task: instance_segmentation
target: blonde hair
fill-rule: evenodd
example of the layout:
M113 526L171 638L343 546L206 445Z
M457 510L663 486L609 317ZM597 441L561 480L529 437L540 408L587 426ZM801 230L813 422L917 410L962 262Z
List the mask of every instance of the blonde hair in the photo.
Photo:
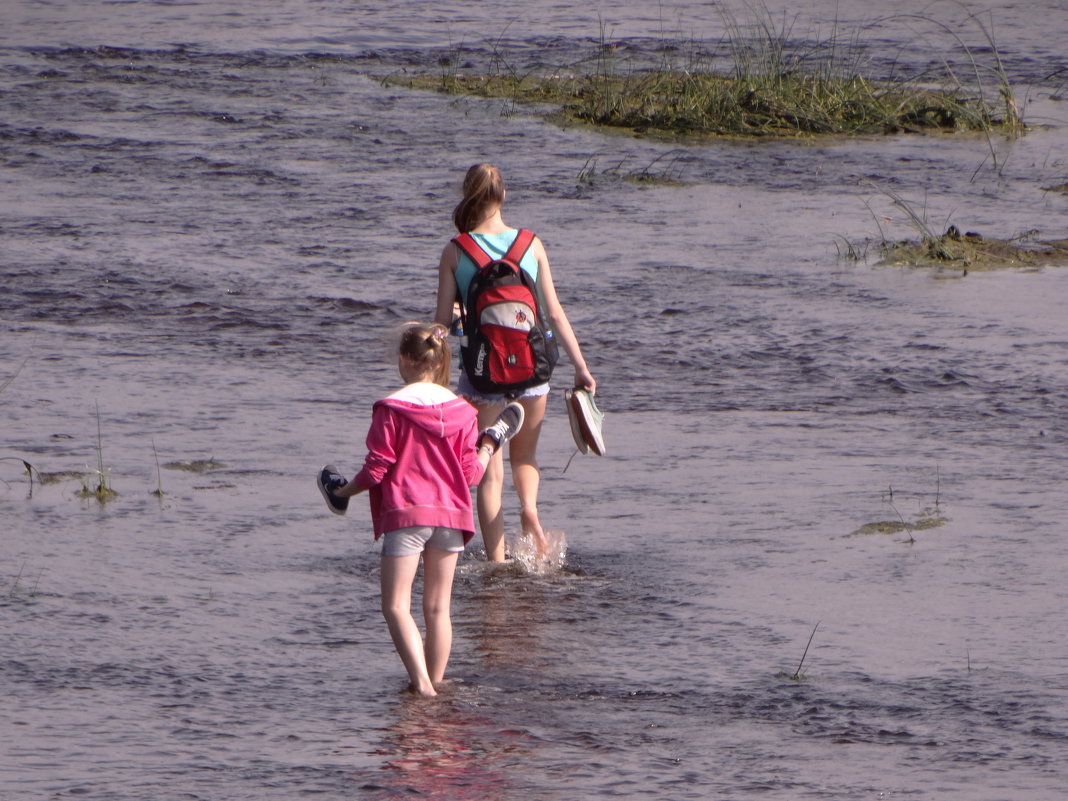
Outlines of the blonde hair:
M481 163L470 167L466 173L463 185L463 197L453 211L453 221L459 233L466 233L472 230L488 216L494 208L503 204L505 193L505 186L499 169L491 164Z
M448 387L450 383L451 350L447 337L448 331L444 326L434 323L413 323L406 326L401 334L398 349L399 355L409 362L432 381L442 386Z

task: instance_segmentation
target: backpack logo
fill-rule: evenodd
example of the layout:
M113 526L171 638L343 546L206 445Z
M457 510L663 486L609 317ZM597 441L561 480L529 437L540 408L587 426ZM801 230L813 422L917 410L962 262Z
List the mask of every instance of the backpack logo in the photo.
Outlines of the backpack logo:
M558 359L558 346L543 317L536 282L519 264L535 237L529 230L520 230L506 253L497 259L487 253L470 234L462 234L453 240L474 263L477 271L470 283L466 298L460 298L462 325L468 345L460 347L462 364L474 388L480 392L514 397L525 389L547 382Z

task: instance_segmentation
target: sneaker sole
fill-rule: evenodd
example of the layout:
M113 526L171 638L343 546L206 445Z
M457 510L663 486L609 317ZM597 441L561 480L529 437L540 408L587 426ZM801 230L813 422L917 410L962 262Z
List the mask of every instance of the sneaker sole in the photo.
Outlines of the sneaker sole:
M326 503L329 510L334 514L340 516L346 515L347 507L347 503L342 507L335 506L335 500L328 492L322 480L324 472L329 471L336 474L339 472L333 465L325 465L319 472L316 478L316 484Z
M515 426L515 429L512 434L508 439L510 441L516 434L520 432L525 421L525 411L523 405L514 401L505 406L506 410L510 406L515 408L518 413L518 419Z

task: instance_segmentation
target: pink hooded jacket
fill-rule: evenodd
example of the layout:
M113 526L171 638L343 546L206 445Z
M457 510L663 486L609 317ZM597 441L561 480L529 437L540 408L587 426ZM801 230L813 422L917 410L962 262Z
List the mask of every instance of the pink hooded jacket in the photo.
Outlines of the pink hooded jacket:
M427 382L412 383L374 404L372 421L366 440L368 451L363 468L354 479L358 488L370 490L370 504L375 540L387 532L411 526L442 526L463 530L465 544L473 537L474 527L470 488L480 483L484 470L477 458L477 413L473 406L444 387Z

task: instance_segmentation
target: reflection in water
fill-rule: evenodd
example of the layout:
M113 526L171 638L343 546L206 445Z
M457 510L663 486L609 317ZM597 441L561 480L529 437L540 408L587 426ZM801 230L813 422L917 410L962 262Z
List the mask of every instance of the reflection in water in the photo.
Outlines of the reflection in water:
M463 600L465 616L463 627L479 658L479 667L494 675L482 677L484 681L513 689L520 683L521 675L541 666L545 654L542 635L556 592L537 577L527 574L520 562L488 568L481 581L473 587L470 597Z
M436 698L411 698L398 706L399 719L384 731L381 742L373 752L385 759L377 775L359 777L367 781L361 789L374 792L374 799L418 798L457 801L507 798L511 789L504 763L509 752L516 750L520 743L515 733L495 731L490 719L466 707L461 686L454 685Z
M519 561L504 566L474 560L462 566L456 593L457 632L470 644L470 662L461 654L448 671L453 678L436 698L406 698L397 707L398 720L387 728L373 753L383 758L380 772L374 776L360 775L376 799L420 797L434 799L501 799L526 797L530 789L516 765L530 765L538 759L538 737L528 728L544 722L550 708L536 702L527 691L531 685L551 680L553 654L546 652L551 609L559 602L559 589L547 571L535 576Z

